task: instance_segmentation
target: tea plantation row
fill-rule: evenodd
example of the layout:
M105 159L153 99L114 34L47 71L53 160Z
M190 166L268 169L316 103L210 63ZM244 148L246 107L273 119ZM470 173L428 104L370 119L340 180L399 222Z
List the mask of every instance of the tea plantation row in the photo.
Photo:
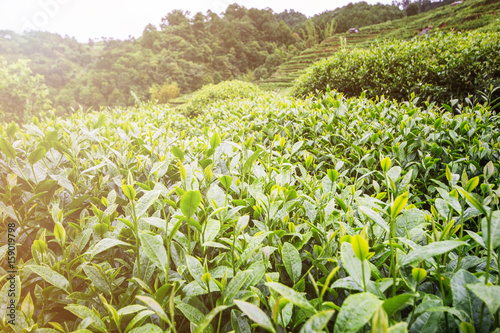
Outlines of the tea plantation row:
M399 104L382 99L348 98L330 92L312 101L266 94L243 100L214 103L196 118L186 118L181 112L147 103L132 109L88 113L79 112L66 119L50 117L19 128L14 125L0 127L0 223L2 243L14 233L18 251L10 254L8 244L0 248L1 263L13 257L19 273L11 280L8 265L1 265L0 324L5 332L265 332L480 332L499 331L500 288L498 274L500 243L499 179L500 120L489 106L466 104L440 108L434 105L417 106L416 100ZM14 313L8 306L15 303Z

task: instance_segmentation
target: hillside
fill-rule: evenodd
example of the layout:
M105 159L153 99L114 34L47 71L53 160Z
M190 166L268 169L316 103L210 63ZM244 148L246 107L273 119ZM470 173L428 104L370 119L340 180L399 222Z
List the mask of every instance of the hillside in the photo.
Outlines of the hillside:
M276 72L267 79L258 82L261 88L269 90L277 90L290 87L295 79L305 72L308 67L315 62L330 56L341 48L344 42L347 48L365 48L377 40L410 39L418 35L422 29L429 26L434 27L428 32L431 34L441 31L456 30L460 31L477 29L492 23L500 17L500 0L469 0L461 4L453 6L449 5L417 15L360 28L358 33L341 33L335 34L316 46L306 49L297 56L279 66Z

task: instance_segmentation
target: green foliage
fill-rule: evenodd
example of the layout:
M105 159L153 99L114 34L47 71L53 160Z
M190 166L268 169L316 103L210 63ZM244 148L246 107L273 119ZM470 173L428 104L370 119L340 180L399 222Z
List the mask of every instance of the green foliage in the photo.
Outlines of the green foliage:
M498 328L499 295L498 254L499 243L500 119L487 104L419 107L414 101L400 103L383 99L347 98L337 93L326 93L313 100L260 93L246 83L233 82L205 89L220 93L221 88L250 89L254 98L218 100L195 117L186 117L180 110L145 102L135 108L80 112L66 118L52 116L26 126L0 125L0 237L18 243L15 262L20 275L8 280L8 266L1 266L0 317L5 318L8 303L17 305L16 326L0 319L2 332L176 332L355 332L359 331L426 332L489 332ZM12 255L5 246L0 248L0 261L6 264ZM8 295L12 285L17 294Z
M172 99L179 96L180 90L176 82L171 83L166 82L162 85L153 84L149 91L151 95L151 98L158 101L158 103L162 104L166 103Z
M419 13L419 7L417 3L410 3L406 8L405 10L406 14L408 17L416 15Z
M367 97L384 96L391 99L407 100L416 95L423 101L428 100L432 102L448 104L452 99L464 100L471 95L477 98L490 91L490 87L500 86L500 39L497 34L489 33L469 32L471 33L436 35L430 38L417 39L407 42L387 42L374 45L368 50L357 49L353 51L342 50L330 58L313 65L308 72L298 79L294 87L294 95L301 96L321 93L329 89L334 89L349 96L358 96L365 91ZM493 96L494 100L498 93Z
M250 83L239 81L228 81L213 85L209 85L205 86L190 97L186 104L180 108L185 112L192 115L198 114L211 106L215 103L227 100L231 100L245 98L254 98L260 96L263 92L255 85Z
M20 60L14 63L10 64L4 59L0 57L0 116L5 122L15 121L20 123L41 112L49 109L51 104L48 98L49 93L47 87L44 83L44 78L40 75L34 75L28 66L28 61Z

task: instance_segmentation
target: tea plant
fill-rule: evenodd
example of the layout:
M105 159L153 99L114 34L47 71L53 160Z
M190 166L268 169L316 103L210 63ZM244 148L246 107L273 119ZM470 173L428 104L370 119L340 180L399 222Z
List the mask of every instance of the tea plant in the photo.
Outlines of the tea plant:
M214 103L198 117L186 118L178 111L147 103L130 110L112 110L88 114L80 112L67 119L50 117L19 128L14 125L0 126L0 204L2 240L9 234L9 225L14 224L17 246L16 263L19 274L14 278L16 314L15 324L8 323L11 281L3 264L0 309L2 331L23 332L360 332L487 332L499 329L500 289L498 275L500 245L499 176L500 121L488 105L471 105L440 108L433 104L419 108L415 100L398 104L384 99L348 98L329 92L316 99L296 99L274 95ZM8 256L7 245L0 248L2 263Z
M497 32L486 33L477 31L465 33L451 33L434 35L429 38L415 38L411 41L399 41L383 42L372 45L369 49L341 50L331 57L314 64L309 71L298 79L293 88L295 95L302 96L323 92L330 88L351 96L358 96L365 90L368 97L384 96L389 99L408 100L413 93L423 101L428 99L432 102L449 104L449 100L456 99L463 101L469 97L480 98L482 92L489 92L491 86L496 87L500 82L500 40ZM499 97L498 90L493 96L493 100Z

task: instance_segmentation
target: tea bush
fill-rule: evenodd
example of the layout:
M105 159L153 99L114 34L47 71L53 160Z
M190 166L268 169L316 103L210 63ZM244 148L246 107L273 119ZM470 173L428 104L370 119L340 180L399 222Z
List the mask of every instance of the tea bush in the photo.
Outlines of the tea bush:
M255 97L263 93L256 85L246 82L236 80L234 81L225 81L215 85L211 84L205 86L194 94L193 95L182 108L186 112L192 115L199 114L202 108L205 108L216 102L224 100L247 98Z
M350 96L359 96L364 90L367 97L383 96L401 101L408 100L413 93L421 100L448 104L453 99L463 100L470 95L479 98L481 94L489 92L491 86L495 87L500 86L500 38L498 33L469 32L467 33L435 34L431 37L423 37L415 38L411 41L394 41L375 44L368 49L342 50L330 58L321 61L311 66L307 73L300 77L294 85L293 90L296 96L304 96L321 93L331 88ZM493 98L500 97L497 91Z
M135 109L76 114L66 119L55 117L38 120L20 129L14 125L0 126L0 240L15 239L18 252L10 253L7 245L0 247L0 327L3 332L282 332L354 332L358 331L417 332L487 332L498 328L500 226L499 193L500 120L488 106L420 107L413 102L396 103L383 99L348 98L330 92L313 99L301 100L274 95L218 103L205 109L199 117L186 118L178 111L146 103ZM11 323L9 304L15 304L15 323ZM19 275L6 274L15 268Z

